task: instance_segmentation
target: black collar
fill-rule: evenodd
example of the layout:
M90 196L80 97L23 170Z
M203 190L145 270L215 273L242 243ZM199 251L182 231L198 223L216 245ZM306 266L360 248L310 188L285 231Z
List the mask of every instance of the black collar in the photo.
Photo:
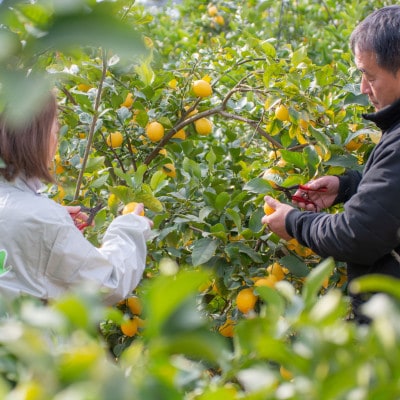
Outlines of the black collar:
M372 113L363 114L362 117L373 122L383 131L386 131L396 123L400 121L400 98L390 105L376 112Z

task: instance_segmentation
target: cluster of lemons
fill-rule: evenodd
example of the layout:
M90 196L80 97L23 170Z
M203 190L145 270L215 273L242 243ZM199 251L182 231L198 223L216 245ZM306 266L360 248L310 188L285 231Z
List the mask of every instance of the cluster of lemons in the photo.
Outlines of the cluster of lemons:
M267 267L265 276L253 278L254 284L253 286L244 288L239 291L236 297L236 307L241 313L246 314L254 310L259 299L259 297L255 292L258 287L266 286L274 289L276 282L283 280L289 271L277 262L275 262ZM234 332L235 322L232 318L227 318L226 322L219 327L219 333L226 337L234 337Z
M124 300L120 305L125 306L129 309L132 315L121 323L120 328L122 332L125 336L132 337L136 335L139 331L139 329L144 327L144 320L140 318L142 311L142 305L140 299L136 296L131 296Z
M207 76L203 78L192 81L191 92L198 98L205 98L211 96L213 92L209 77ZM158 143L165 137L165 128L161 122L154 120L147 124L145 131L146 137L153 143ZM203 117L194 121L195 130L199 136L208 136L213 131L213 123L207 118ZM122 133L117 131L108 134L106 141L107 146L114 149L121 147L123 145L124 137ZM171 163L167 163L163 165L162 170L167 176L174 178L176 177L176 171L175 166ZM121 104L121 107L131 108L134 102L134 98L132 93L128 93L125 99ZM184 129L180 129L171 137L174 139L186 140L186 133ZM189 112L187 117L193 116L199 112L195 109ZM184 109L189 110L188 105Z

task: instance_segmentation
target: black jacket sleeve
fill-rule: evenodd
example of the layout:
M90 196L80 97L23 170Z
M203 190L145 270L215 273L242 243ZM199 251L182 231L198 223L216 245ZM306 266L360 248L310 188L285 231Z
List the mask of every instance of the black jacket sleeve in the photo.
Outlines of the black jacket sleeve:
M338 176L339 180L339 190L338 195L334 201L334 205L344 203L350 199L356 192L362 176L360 172L348 170L344 175Z
M400 244L400 142L399 131L377 144L370 162L357 186L357 191L344 203L344 211L334 214L307 212L293 210L287 215L285 223L287 232L302 244L310 248L318 254L324 257L331 256L338 260L366 265L371 265ZM357 181L357 175L347 175L350 185L343 185L350 188L345 190L342 199L347 199Z

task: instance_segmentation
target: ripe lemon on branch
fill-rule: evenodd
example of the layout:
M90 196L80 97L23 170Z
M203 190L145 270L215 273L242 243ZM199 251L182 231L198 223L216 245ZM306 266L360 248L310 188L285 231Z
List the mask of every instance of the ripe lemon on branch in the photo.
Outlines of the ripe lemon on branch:
M193 92L197 97L201 97L201 98L210 96L212 93L212 87L209 82L203 79L201 79L193 82L192 87Z
M106 141L107 145L112 148L117 148L121 146L123 141L123 136L121 132L117 131L112 133L111 133L107 136Z
M146 134L149 139L153 142L157 142L161 140L164 136L164 128L162 124L156 121L152 121L154 122L149 123L146 128Z
M206 136L210 134L212 131L213 127L212 123L209 119L205 118L201 118L193 122L194 123L196 132L200 135Z
M176 176L176 169L173 163L167 163L163 165L162 168L163 173L170 177L175 178Z
M264 203L264 207L263 208L264 212L266 215L270 215L275 212L275 209L268 204L266 203Z
M278 106L275 111L275 117L279 120L283 122L285 121L289 121L289 112L287 108L282 104Z
M252 288L246 288L241 290L238 294L236 298L236 303L237 307L241 312L245 314L254 309L256 303L259 297L255 295Z
M122 211L122 215L125 215L131 213L135 211L138 205L138 203L136 202L130 202L125 205ZM142 216L146 215L145 214L143 210L140 214Z

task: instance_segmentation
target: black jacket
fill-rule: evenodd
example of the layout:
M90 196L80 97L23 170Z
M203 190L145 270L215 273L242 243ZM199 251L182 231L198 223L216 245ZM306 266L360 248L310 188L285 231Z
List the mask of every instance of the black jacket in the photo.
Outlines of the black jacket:
M372 152L366 164L362 174L354 171L350 171L340 178L339 194L335 203L344 202L344 211L336 214L318 213L294 210L289 213L285 221L288 233L304 245L310 248L323 257L331 256L339 261L347 262L348 281L367 274L378 273L400 278L400 264L393 255L393 250L400 254L400 99L391 105L375 113L367 114L363 117L372 121L383 131L381 139ZM358 307L362 302L361 297L352 297L353 311L358 314Z

